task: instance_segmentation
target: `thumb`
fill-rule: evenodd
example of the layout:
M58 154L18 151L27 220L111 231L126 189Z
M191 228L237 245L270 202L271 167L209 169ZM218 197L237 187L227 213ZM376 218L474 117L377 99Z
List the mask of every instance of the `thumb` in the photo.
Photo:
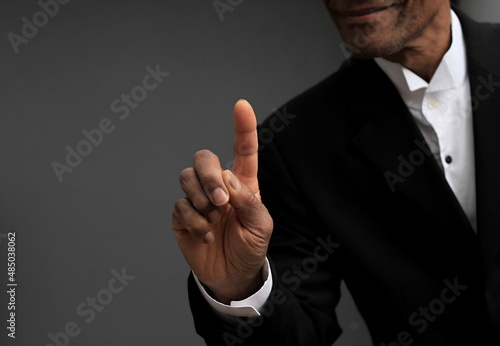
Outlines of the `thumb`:
M273 225L272 219L267 209L261 201L259 197L253 192L251 188L245 185L231 171L227 170L223 172L223 179L230 195L229 203L233 208L241 224L250 231L260 233L260 236L264 236L264 238L268 239L272 233Z

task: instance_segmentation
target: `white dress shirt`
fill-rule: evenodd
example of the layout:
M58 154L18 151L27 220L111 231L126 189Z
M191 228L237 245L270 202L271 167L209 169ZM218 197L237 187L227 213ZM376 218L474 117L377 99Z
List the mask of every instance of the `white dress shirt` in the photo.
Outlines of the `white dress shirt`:
M472 108L471 94L466 59L465 43L460 22L456 14L452 10L452 43L429 83L408 69L399 64L380 58L375 59L376 63L386 74L396 87L405 103L414 117L435 158L443 170L446 178L467 216L475 231L477 227L476 218L476 200ZM195 276L196 281L204 297L219 316L227 321L234 320L236 316L249 317L260 316L259 312L269 296L271 291L273 279L269 269L269 263L266 259L266 265L263 273L264 285L260 290L247 299L240 301L234 301L227 305L218 302L208 294Z
M196 282L204 297L217 314L220 317L228 322L234 321L238 316L243 317L255 317L260 316L259 310L265 303L271 293L273 281L273 277L270 275L270 266L266 257L266 263L263 269L263 273L262 274L264 283L260 290L255 293L251 296L243 300L230 302L230 305L222 304L209 295L194 273L193 274Z
M473 133L471 92L467 68L465 44L461 26L457 15L452 10L452 44L442 60L430 82L428 83L411 71L399 64L380 58L374 59L380 68L386 73L398 90L405 103L414 117L435 158L443 169L447 180L466 214L475 231L477 227L476 214L475 163Z

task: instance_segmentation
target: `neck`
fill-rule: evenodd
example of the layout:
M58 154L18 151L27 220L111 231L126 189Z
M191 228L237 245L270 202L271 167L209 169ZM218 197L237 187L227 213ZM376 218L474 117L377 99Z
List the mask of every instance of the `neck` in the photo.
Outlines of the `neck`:
M412 71L426 81L430 82L442 59L448 50L451 44L451 8L447 6L443 6L442 10L436 15L433 21L426 26L421 34L415 39L409 42L404 49L397 53L383 58L398 63Z

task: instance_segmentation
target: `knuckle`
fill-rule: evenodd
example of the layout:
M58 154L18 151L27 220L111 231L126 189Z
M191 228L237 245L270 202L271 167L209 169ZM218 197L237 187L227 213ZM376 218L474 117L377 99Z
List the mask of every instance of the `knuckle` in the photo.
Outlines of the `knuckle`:
M186 203L186 198L182 198L178 200L177 200L174 206L174 215L178 215L180 214L182 215L185 209Z
M253 141L254 140L246 139L248 140L244 140L237 144L236 148L235 149L238 153L239 154L243 156L249 156L255 154L258 147L258 144Z
M208 229L196 228L197 229L193 229L189 232L195 237L201 239L208 233Z
M207 234L209 230L206 224L202 222L200 218L193 218L192 222L190 222L187 228L188 228L190 233L194 236L198 238L202 238Z
M182 215L183 222L184 226L190 233L196 237L204 236L203 235L207 232L205 223L203 222L203 218L197 213L193 211L194 212L187 212Z
M268 212L267 208L263 207L266 217L263 218L263 230L268 236L270 238L272 231L273 233L274 226L274 222L272 218Z
M171 225L173 230L176 231L177 229L177 231L185 229L183 223L179 214L175 211L172 214L172 220Z
M253 214L258 215L257 221L258 220L255 224L255 227L258 231L259 237L261 238L262 244L267 244L271 237L274 227L274 223L273 219L265 205L256 197L255 198L256 203L250 206L253 210Z
M204 196L194 196L196 197L192 198L192 203L195 208L200 211L206 209L210 206L210 201Z
M242 194L242 198L245 204L249 206L257 207L261 204L259 199L257 197L253 192L252 190L248 188L249 189L244 189L244 190Z
M194 155L194 159L195 161L200 160L205 160L209 158L214 155L211 151L207 149L197 151Z
M203 188L205 192L209 195L211 195L216 189L222 185L222 184L217 181L216 177L213 178L213 180L205 181L203 185Z
M193 213L189 213L184 216L185 221L187 225L189 225L190 228L193 229L197 228L197 224L199 223L199 216Z
M191 167L187 168L185 168L185 169L181 171L179 178L180 185L183 187L189 185L192 181L193 178L195 174L194 169Z

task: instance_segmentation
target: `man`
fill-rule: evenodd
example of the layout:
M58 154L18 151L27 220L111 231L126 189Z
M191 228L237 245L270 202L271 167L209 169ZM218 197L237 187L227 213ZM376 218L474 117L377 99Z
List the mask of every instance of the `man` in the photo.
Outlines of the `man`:
M287 104L281 113L291 115L285 127L276 132L276 119L268 118L260 130L274 135L259 148L254 114L247 101L239 101L234 108L235 140L234 171L222 171L218 158L207 150L195 153L194 166L183 171L180 178L186 197L177 202L173 215L173 231L194 275L189 280L190 300L198 333L211 345L331 345L341 333L334 310L339 300L339 282L344 280L368 326L375 345L498 345L500 325L500 164L497 158L500 145L500 51L494 44L500 40L500 26L475 23L450 5L448 0L324 0L345 44L354 56L339 71Z

